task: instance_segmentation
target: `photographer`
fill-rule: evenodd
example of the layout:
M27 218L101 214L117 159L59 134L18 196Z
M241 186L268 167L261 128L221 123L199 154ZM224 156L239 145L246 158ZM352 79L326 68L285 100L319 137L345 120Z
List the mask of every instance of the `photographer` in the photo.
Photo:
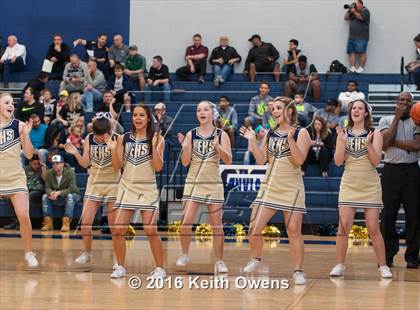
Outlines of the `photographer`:
M350 22L349 33L349 37L347 45L347 53L349 57L349 62L350 66L349 71L353 73L363 73L367 57L366 53L369 35L370 12L363 4L363 0L356 0L353 4L344 6L347 11L344 18ZM356 54L358 57L358 66L356 69Z

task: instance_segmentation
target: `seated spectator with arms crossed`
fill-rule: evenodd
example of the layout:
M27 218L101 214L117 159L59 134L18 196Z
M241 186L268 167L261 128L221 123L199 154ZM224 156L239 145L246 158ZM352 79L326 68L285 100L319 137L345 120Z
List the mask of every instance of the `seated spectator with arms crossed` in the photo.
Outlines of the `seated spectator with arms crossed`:
M168 67L161 62L163 61L161 56L158 55L153 57L153 62L150 68L145 89L145 101L150 103L151 99L151 91L156 90L164 91L163 92L164 101L167 103L170 101L171 95L171 88L169 71Z
M63 38L61 34L55 34L53 37L53 42L48 48L47 53L45 58L53 62L52 70L50 74L49 78L55 80L60 80L62 79L65 66L69 61L70 49L67 44L63 42Z
M208 53L208 48L202 45L202 39L200 34L195 34L193 37L193 45L187 47L185 54L185 59L188 65L177 69L176 73L178 77L179 77L181 81L189 81L189 75L197 73L199 76L198 83L204 83L204 76L206 72L206 64Z
M129 54L125 61L124 69L124 73L133 79L133 81L138 82L139 88L143 92L145 84L145 79L147 75L146 58L138 53L138 47L135 45L131 45L129 48Z

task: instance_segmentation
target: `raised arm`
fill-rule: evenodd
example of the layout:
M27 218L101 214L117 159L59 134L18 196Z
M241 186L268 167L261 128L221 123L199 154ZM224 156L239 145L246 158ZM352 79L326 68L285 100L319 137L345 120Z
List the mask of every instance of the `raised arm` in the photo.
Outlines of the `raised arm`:
M108 141L107 142L108 149L112 150L111 151L112 159L112 166L115 171L119 171L121 169L123 162L123 154L124 150L123 141L124 136L122 135L115 140L115 138L109 137Z
M87 168L90 164L89 140L89 139L86 139L86 140L83 146L83 154L82 156L74 145L70 143L66 143L64 147L65 151L70 154L74 156L79 164L84 168Z
M334 161L337 166L338 166L342 165L345 160L346 152L345 150L347 142L347 136L346 130L340 127L336 127L337 137L336 148L334 156Z
M295 141L294 137L296 129L295 127L292 127L288 135L288 141L291 153L291 162L296 166L301 166L305 162L311 144L311 140L308 132L305 128L300 130L298 136L297 141Z
M27 159L31 159L32 158L34 153L34 149L29 136L30 132L32 129L33 120L30 118L26 123L20 122L19 123L19 132L22 148L24 154Z
M182 147L181 161L183 166L186 167L190 164L192 156L192 135L190 130L185 136L181 133L178 133L178 139Z
M258 165L264 165L267 161L267 141L265 136L263 142L259 147L256 140L256 135L254 131L251 127L248 128L244 126L240 128L240 133L243 137L247 139L249 144L248 147L249 151L251 151Z

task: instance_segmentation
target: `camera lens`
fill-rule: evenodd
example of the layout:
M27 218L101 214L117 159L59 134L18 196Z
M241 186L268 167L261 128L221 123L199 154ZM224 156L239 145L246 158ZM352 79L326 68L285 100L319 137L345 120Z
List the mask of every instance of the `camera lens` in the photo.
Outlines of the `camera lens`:
M350 9L350 5L346 4L344 5L344 9Z

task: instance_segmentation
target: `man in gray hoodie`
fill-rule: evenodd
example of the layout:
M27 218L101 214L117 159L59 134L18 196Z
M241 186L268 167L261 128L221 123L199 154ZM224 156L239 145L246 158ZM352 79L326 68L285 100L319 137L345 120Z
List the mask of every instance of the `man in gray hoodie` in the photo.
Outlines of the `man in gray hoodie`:
M70 57L70 62L66 64L63 74L63 80L60 85L60 92L66 90L69 92L78 92L83 93L87 85L92 83L92 81L88 71L87 63L80 61L80 60L77 54L72 54Z
M105 79L104 74L97 68L97 64L95 60L90 60L87 64L89 74L91 78L92 82L86 86L84 93L81 99L81 101L85 108L85 111L89 112L93 112L94 103L98 103L101 102L103 94L106 88L107 83Z

